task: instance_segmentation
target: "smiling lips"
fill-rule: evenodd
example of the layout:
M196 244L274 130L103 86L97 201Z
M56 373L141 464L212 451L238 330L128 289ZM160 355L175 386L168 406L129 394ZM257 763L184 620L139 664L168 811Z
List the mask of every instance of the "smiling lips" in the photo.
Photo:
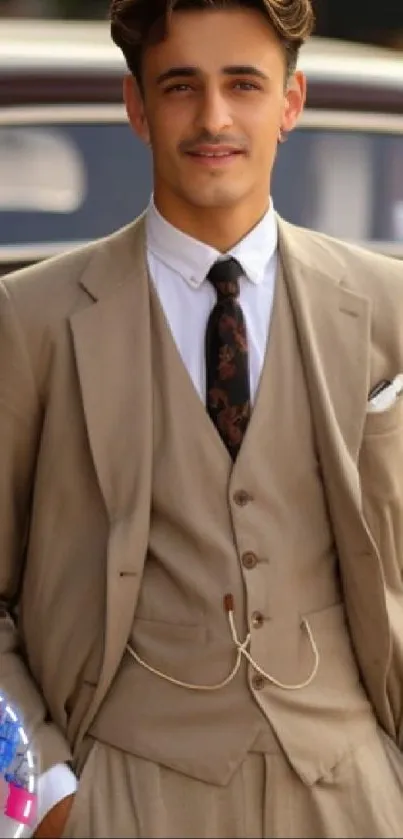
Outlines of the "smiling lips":
M213 160L218 159L222 160L231 158L243 154L242 150L235 147L222 145L218 146L207 145L205 146L198 146L187 153L193 157Z

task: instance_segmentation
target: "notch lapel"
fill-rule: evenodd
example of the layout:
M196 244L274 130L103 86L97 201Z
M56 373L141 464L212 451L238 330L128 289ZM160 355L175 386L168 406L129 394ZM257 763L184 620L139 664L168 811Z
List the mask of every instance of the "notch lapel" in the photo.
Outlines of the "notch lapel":
M151 342L148 280L146 267L144 223L142 218L134 225L98 246L81 283L94 301L71 317L71 324L84 414L93 461L110 522L107 562L107 596L103 662L99 680L90 708L81 723L76 744L76 748L103 698L121 659L131 629L148 541L151 498L152 449L152 393Z
M343 287L347 268L331 250L327 251L323 243L311 239L312 250L308 251L309 231L303 232L280 220L280 252L298 331L313 408L321 437L330 431L334 438L334 442L343 447L353 461L357 461L365 418L370 376L370 300Z

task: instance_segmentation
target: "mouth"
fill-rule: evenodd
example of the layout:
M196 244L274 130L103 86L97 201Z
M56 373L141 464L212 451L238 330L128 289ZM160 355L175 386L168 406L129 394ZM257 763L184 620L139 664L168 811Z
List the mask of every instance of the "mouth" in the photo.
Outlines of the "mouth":
M207 148L198 148L187 152L187 155L193 159L196 162L206 165L218 166L233 162L240 157L244 155L243 151L239 149L227 147L213 148L209 147Z

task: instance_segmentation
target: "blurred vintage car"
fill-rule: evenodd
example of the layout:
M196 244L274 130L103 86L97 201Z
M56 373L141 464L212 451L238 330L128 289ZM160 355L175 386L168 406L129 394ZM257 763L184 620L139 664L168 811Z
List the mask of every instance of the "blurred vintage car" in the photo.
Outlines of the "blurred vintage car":
M122 103L122 77L125 70L122 56L110 39L108 22L0 20L0 274L109 233L134 218L148 202L151 190L150 154L129 129ZM308 76L308 102L301 124L279 151L273 185L274 205L283 216L296 222L403 258L403 58L400 53L367 46L327 40L313 37L301 52L300 66Z

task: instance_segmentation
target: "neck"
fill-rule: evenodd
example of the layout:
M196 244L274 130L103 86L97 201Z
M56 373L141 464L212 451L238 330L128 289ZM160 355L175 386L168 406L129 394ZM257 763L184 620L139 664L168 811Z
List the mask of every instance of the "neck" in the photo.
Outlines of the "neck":
M221 253L227 253L251 231L260 221L266 213L271 201L266 197L259 207L256 202L252 208L239 207L229 208L204 208L188 206L180 207L174 204L171 199L167 201L155 191L154 198L156 208L167 221L182 232L195 239L208 245Z

